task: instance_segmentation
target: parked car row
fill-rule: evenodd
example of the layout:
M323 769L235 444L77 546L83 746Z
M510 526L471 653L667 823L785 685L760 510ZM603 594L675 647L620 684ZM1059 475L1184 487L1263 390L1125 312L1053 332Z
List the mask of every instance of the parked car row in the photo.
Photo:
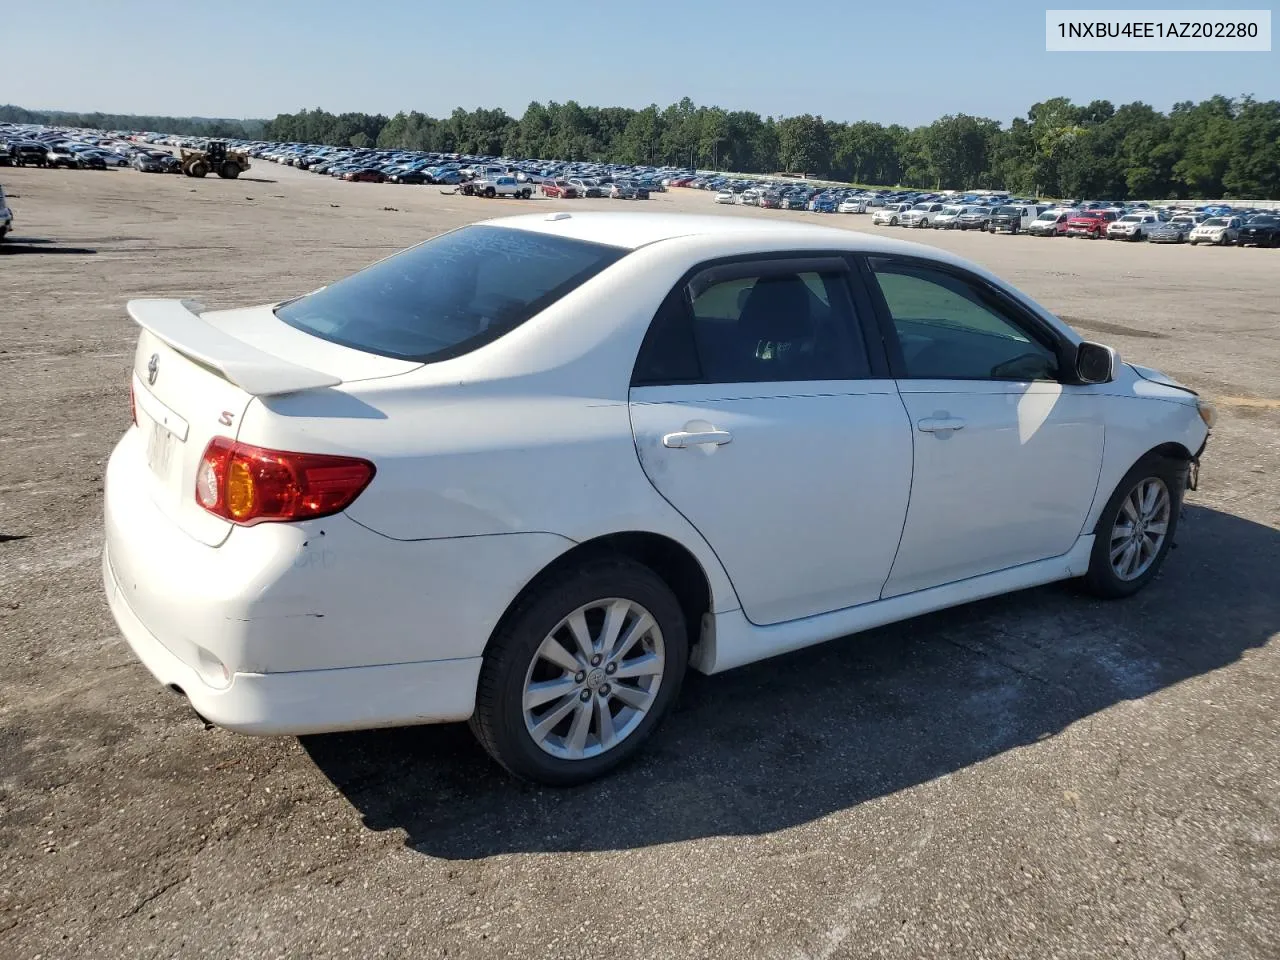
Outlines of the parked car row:
M1272 211L1214 206L1194 208L1171 205L1155 208L1148 203L1117 205L1102 201L1078 201L1058 205L1011 201L999 205L953 204L924 200L914 203L900 202L880 207L871 218L876 225L942 229L975 229L992 233L1023 233L1038 237L1066 237L1140 242L1230 245L1280 246L1280 215Z
M1189 207L1145 203L1121 204L1106 200L1069 200L1054 204L993 190L956 191L876 190L818 184L789 178L760 179L702 174L687 168L563 161L257 141L228 141L227 148L314 173L356 182L449 185L476 196L529 198L536 192L559 198L593 197L640 200L673 186L713 191L715 203L820 213L871 214L873 224L926 229L948 229L1168 243L1280 246L1280 221L1276 211L1234 208L1226 203ZM180 173L181 161L161 147L201 147L203 140L162 134L72 130L0 122L0 163L71 169L103 169L128 166L147 173Z
M180 173L180 164L176 157L163 150L148 149L129 140L95 131L76 131L0 123L0 165L27 166L55 169L103 169L129 167L145 172Z
M353 181L458 186L463 193L489 196L528 197L540 189L544 195L563 197L613 197L619 199L647 199L651 193L665 191L667 180L685 171L675 168L575 162L548 161L503 157L377 149L338 148L305 144L273 144L253 143L237 145L256 157L316 173ZM515 185L495 181L513 177Z

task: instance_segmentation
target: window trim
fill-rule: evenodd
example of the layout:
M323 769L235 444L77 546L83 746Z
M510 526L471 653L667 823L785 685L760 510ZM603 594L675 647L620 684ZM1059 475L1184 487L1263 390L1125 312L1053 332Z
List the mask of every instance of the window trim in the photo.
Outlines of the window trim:
M995 284L961 267L924 257L892 254L859 254L858 275L874 308L874 315L884 339L893 378L901 380L946 380L999 383L1044 382L1075 384L1079 382L1075 375L1075 346L1050 325ZM908 373L902 348L889 306L876 279L873 260L918 267L935 271L967 284L994 300L1001 318L1013 325L1041 346L1052 351L1058 360L1058 374L1052 379L1031 381L990 377L914 377Z
M691 285L705 275L712 275L708 285L751 276L788 275L805 272L840 275L844 280L851 307L853 328L845 331L851 337L861 339L868 360L869 372L863 376L837 378L841 381L860 381L892 378L891 369L874 307L862 286L853 276L856 267L848 250L797 250L793 251L771 251L722 257L699 262L688 269L662 298L650 319L633 363L630 388L673 386L717 386L728 382L701 377L697 379L641 379L638 375L640 361L650 340L655 321L667 306L671 297L678 297L692 321ZM759 381L763 383L777 383L793 381Z

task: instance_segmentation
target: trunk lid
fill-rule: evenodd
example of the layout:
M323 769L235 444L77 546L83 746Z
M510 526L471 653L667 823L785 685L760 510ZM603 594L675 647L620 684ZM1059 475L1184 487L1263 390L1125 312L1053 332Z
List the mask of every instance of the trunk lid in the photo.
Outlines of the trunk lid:
M236 439L244 413L255 397L331 388L346 382L395 375L417 368L420 364L373 355L324 341L280 322L270 306L206 313L198 303L173 300L134 300L127 305L130 315L142 327L133 362L134 407L142 439L140 456L146 457L145 481L153 502L191 537L212 546L221 544L233 525L201 508L195 499L196 476L207 444L217 435Z

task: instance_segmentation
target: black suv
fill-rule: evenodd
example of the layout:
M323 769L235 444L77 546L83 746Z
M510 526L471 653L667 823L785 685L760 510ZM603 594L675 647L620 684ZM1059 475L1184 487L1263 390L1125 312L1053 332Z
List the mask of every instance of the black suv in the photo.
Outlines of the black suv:
M1280 217L1268 214L1259 214L1250 218L1240 229L1237 244L1241 246L1252 244L1259 246L1280 246Z
M1024 208L1009 205L997 207L991 218L989 228L991 233L1006 232L1014 234L1020 232L1025 214Z
M12 142L9 151L14 163L19 166L32 165L40 167L47 166L47 149L45 145L33 142Z

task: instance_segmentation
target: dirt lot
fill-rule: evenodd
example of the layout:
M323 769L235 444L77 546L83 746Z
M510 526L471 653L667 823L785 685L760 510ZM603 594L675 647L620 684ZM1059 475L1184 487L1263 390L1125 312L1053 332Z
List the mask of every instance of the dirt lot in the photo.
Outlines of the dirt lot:
M100 500L104 459L128 420L127 375L135 332L122 307L131 295L195 297L212 306L262 302L305 291L441 229L501 211L621 206L607 201L487 201L441 196L437 188L345 184L261 162L238 182L112 172L0 170L18 221L0 255L0 627L0 957L746 957L1275 958L1280 937L1280 515L1280 251L1172 247L923 232L917 238L967 255L1014 281L1083 331L1218 398L1222 415L1170 563L1151 589L1129 602L1097 604L1060 585L976 604L687 685L678 710L643 760L605 783L563 793L515 784L496 770L461 727L265 741L206 729L136 663L109 619L99 586ZM717 209L706 192L679 191L650 200L648 209L789 217L870 230L869 218Z

